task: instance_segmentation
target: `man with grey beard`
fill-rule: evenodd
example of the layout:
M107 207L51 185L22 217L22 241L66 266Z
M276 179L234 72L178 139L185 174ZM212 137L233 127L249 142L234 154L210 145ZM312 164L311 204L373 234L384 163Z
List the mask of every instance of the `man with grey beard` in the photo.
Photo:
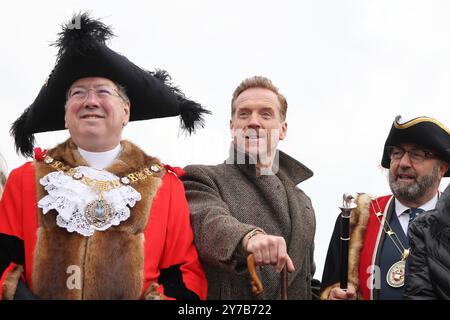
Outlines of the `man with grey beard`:
M428 117L418 117L411 120L396 116L385 144L381 163L384 168L389 169L389 183L392 195L375 198L365 194L358 194L356 201L357 207L351 211L349 251L348 257L340 257L340 235L341 217L338 218L329 247L322 280L321 298L335 300L362 299L383 299L394 300L402 298L404 291L406 261L410 253L408 231L409 223L418 215L435 207L440 196L439 187L442 177L450 175L449 165L450 161L450 130L436 120ZM348 285L346 290L340 289L339 264L342 259L348 259Z

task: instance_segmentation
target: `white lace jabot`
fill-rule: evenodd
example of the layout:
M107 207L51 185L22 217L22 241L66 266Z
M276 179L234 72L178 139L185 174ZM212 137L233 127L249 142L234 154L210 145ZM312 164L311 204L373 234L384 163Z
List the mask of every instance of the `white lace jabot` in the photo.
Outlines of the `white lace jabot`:
M39 200L38 207L43 209L44 215L50 210L55 209L58 213L56 219L57 225L68 230L70 232L76 232L84 236L92 236L96 230L101 231L105 230L114 225L118 225L130 217L130 207L133 207L137 201L141 200L141 194L132 187L128 185L122 185L114 189L103 192L103 199L109 203L113 210L112 216L106 224L101 227L97 227L90 224L85 216L85 208L91 202L99 199L99 193L94 190L80 181L73 178L60 171L56 171L48 174L40 179L40 183L49 194ZM80 173L89 178L102 181L111 181L119 179L116 175L106 171L84 166L80 166L75 169Z

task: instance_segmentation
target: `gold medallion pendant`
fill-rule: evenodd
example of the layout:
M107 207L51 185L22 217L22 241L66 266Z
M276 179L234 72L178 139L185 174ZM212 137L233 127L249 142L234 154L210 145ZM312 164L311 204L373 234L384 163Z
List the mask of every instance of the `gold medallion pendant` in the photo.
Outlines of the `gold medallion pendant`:
M392 287L396 288L401 287L404 285L405 273L405 267L406 263L405 260L400 260L392 265L389 269L387 273L386 279L388 284Z
M96 200L92 201L86 206L85 211L85 216L89 223L97 227L101 227L105 225L109 220L112 215L113 210L110 204L101 198L100 200Z

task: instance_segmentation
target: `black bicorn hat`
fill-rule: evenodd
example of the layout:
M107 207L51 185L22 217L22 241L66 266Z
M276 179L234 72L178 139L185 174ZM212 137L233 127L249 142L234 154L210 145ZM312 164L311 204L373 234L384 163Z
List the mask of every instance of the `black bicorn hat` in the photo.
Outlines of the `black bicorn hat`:
M435 152L438 158L450 164L450 130L438 121L432 118L424 116L419 117L409 120L404 121L399 114L395 119L385 143L383 155L381 163L384 168L390 168L390 159L388 149L388 147L398 145L402 143L407 143L416 144ZM444 176L449 178L450 174L450 168Z
M148 71L139 67L130 61L124 56L110 49L105 43L113 36L112 29L99 21L91 18L88 13L73 15L71 20L63 26L58 39L53 45L58 48L56 63L54 68L34 101L13 124L10 131L15 140L16 151L26 156L32 156L35 141L34 133L61 130L65 129L64 118L67 91L76 80L87 77L104 77L125 87L127 95L131 103L130 114L130 121L142 120L175 116L180 116L181 127L190 134L197 128L204 126L203 115L211 113L198 103L187 98L180 89L172 85L170 75L163 70Z

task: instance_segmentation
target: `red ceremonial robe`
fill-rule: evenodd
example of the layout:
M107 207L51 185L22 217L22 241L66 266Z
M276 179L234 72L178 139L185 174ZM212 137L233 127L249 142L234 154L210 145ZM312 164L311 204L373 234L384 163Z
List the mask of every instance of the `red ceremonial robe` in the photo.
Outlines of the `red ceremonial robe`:
M130 142L121 141L122 149L120 156L107 170L120 177L156 165L162 169L132 186L143 196L131 210L130 217L116 226L112 226L104 231L95 231L94 235L86 237L57 226L55 220L57 213L54 209L44 215L36 202L48 193L39 183L39 179L55 169L41 161L29 162L12 171L8 179L0 205L0 298L13 299L19 281L23 281L37 297L48 299L151 299L169 298L184 299L206 298L207 282L194 245L188 206L183 185L177 176L184 173L182 169L159 165L158 159L148 156ZM72 141L69 140L46 153L52 157L71 167L86 165ZM79 266L82 275L81 288L70 288L67 284L71 266Z

